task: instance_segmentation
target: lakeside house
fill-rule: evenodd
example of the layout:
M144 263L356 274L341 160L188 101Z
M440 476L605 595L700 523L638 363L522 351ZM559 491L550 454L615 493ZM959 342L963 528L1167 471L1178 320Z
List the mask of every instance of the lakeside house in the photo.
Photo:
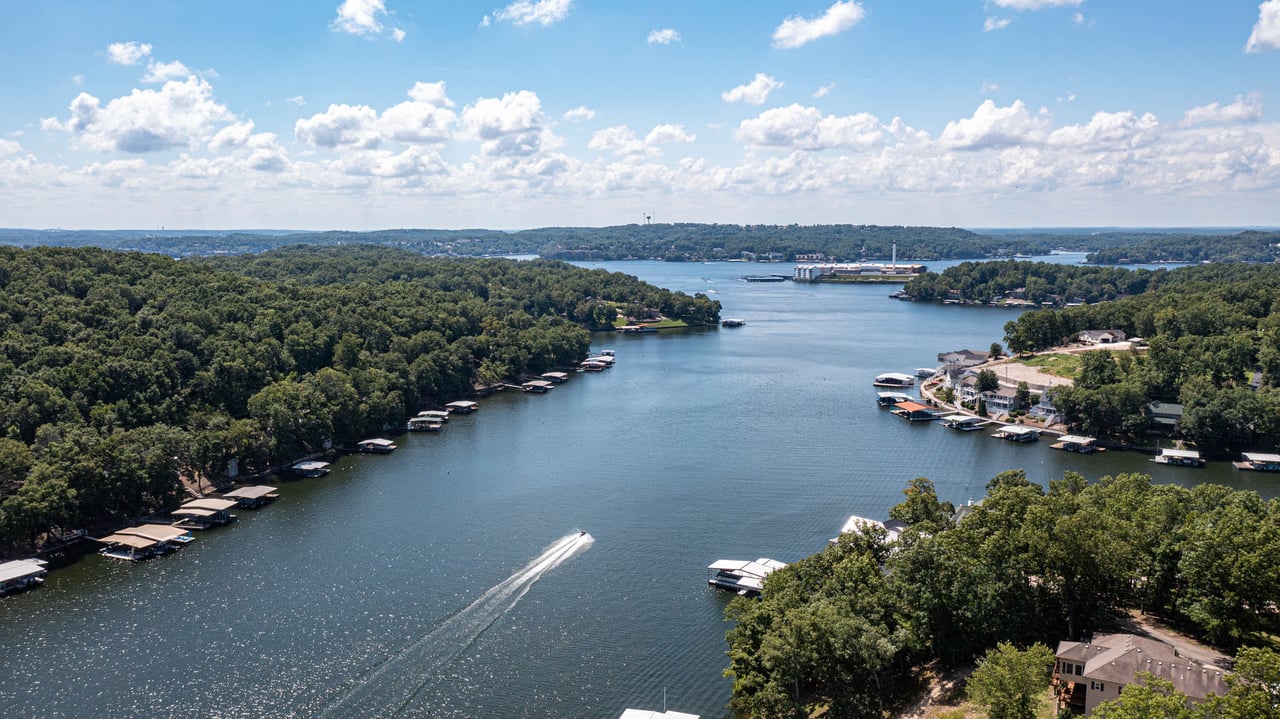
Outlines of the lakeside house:
M885 543L892 543L897 541L901 535L910 525L899 520L893 519L881 521L856 515L851 515L842 526L839 534L854 533L865 533L876 530L883 530L886 534ZM829 539L829 543L836 544L839 540L839 536Z
M1130 634L1104 634L1085 642L1060 641L1057 650L1052 686L1059 710L1069 709L1087 716L1101 703L1118 699L1124 687L1135 682L1139 673L1151 674L1173 684L1175 690L1185 695L1194 703L1202 702L1210 696L1223 694L1226 689L1224 672L1217 667L1204 665L1179 655L1175 647L1151 638Z
M1184 414L1185 408L1183 404L1154 401L1148 404L1147 411L1149 422L1149 433L1169 435L1175 434L1179 429Z
M955 369L963 369L979 365L988 361L989 353L985 351L977 351L965 349L950 352L938 353L937 360L939 365Z
M1122 330L1116 329L1110 329L1106 330L1086 330L1081 332L1077 335L1077 339L1080 343L1091 345L1108 344L1112 344L1124 341L1127 337L1126 333Z

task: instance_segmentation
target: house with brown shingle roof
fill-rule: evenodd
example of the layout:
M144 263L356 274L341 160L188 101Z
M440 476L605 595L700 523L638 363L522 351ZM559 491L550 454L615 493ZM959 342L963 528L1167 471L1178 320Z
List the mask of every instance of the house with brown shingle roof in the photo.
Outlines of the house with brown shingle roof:
M1225 692L1224 672L1219 668L1202 664L1178 655L1174 647L1154 639L1131 634L1094 635L1088 642L1060 642L1056 652L1057 661L1054 668L1053 687L1059 709L1068 708L1087 716L1101 703L1118 699L1124 686L1135 682L1139 673L1148 673L1172 683L1175 689L1196 703Z

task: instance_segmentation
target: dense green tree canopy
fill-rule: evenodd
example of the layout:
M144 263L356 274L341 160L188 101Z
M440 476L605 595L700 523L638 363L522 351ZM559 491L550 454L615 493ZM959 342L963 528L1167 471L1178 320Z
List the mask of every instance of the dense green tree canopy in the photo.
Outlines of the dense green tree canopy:
M695 325L718 321L719 303L653 287L625 274L578 268L560 262L431 258L388 247L293 247L257 256L180 261L157 255L89 249L0 249L0 543L29 542L51 527L133 516L167 505L178 496L181 476L217 475L235 457L245 470L259 469L402 423L406 414L470 394L477 382L507 381L574 364L586 356L591 337L586 327L610 324L619 307L644 306Z
M995 670L1009 656L1033 657L1020 667L1045 667L1046 650L1024 655L1013 648L1077 639L1106 626L1125 608L1142 607L1183 622L1224 647L1247 645L1280 630L1273 608L1280 599L1280 577L1266 557L1275 557L1280 501L1263 502L1255 493L1204 484L1193 489L1153 484L1148 476L1125 474L1090 483L1072 472L1042 488L1019 470L1001 473L988 484L987 496L958 522L939 518L941 507L927 478L912 479L890 516L920 521L890 547L879 532L846 534L828 548L768 576L760 600L734 599L726 614L736 624L727 634L735 710L750 716L805 717L826 706L837 716L872 716L899 705L911 694L913 668L937 659L947 663L970 661L995 648L987 663ZM1240 702L1267 702L1280 674L1272 655L1243 652L1261 679L1239 679ZM1001 670L989 685L993 717L999 698L1027 695L1011 677L1040 673ZM1017 716L1021 703L1010 700L1001 716Z

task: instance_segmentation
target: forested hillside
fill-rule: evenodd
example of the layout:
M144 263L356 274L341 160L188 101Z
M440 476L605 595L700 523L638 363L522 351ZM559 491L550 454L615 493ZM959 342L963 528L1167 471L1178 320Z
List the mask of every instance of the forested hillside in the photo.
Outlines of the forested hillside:
M235 457L249 471L400 424L408 413L467 395L475 385L539 373L582 360L591 341L585 326L609 325L619 309L654 307L695 324L718 320L719 303L654 288L626 275L544 261L430 259L390 248L303 248L207 263L96 249L0 249L0 539L12 546L35 541L52 526L72 527L149 512L170 502L180 489L179 476L216 475Z
M838 543L767 577L761 599L734 598L725 615L736 624L727 634L735 711L744 716L810 718L823 709L832 717L881 717L917 693L915 670L936 659L946 666L969 662L1000 642L1055 644L1105 629L1121 609L1138 607L1187 623L1210 641L1228 649L1265 641L1279 629L1274 608L1280 600L1280 566L1272 560L1280 550L1280 501L1263 502L1256 494L1207 484L1191 488L1154 484L1144 475L1108 476L1091 485L1074 472L1049 482L1047 491L1017 470L999 474L987 486L987 497L956 525L950 504L939 501L929 479L913 480L889 515L912 524L894 547L887 544L883 530L842 535ZM1216 716L1255 716L1246 703Z
M1007 260L1000 262L965 262L939 273L925 272L907 282L903 290L911 299L922 301L940 301L951 299L987 303L1021 290L1022 299L1038 304L1045 302L1060 304L1075 302L1093 303L1144 292L1156 274L1146 270L1132 270L1114 267L1092 267L1052 263Z

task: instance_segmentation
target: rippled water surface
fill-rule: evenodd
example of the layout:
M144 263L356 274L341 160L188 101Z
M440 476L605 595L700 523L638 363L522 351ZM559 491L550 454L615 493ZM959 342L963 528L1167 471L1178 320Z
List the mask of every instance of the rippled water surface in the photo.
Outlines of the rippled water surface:
M618 365L607 373L579 374L543 397L511 392L485 399L478 414L453 419L442 433L402 436L393 455L343 457L330 477L282 484L280 501L259 511L242 510L236 526L204 533L174 556L133 566L92 556L52 574L41 590L0 600L0 706L5 716L55 717L302 716L560 717L613 719L627 706L660 709L665 689L668 708L722 718L729 695L722 614L727 597L706 588L706 564L721 558L796 560L819 549L851 513L882 517L911 477L928 476L948 501L977 499L992 474L1020 466L1041 482L1072 468L1091 478L1120 471L1144 471L1170 482L1218 481L1275 495L1271 479L1218 466L1199 471L1156 467L1143 455L1116 452L1084 457L924 425L902 422L877 409L870 381L878 373L933 365L938 351L990 346L1014 312L893 302L886 287L743 283L737 277L761 272L758 264L605 263L671 289L709 293L746 327L639 336L597 335L595 345L617 349Z

